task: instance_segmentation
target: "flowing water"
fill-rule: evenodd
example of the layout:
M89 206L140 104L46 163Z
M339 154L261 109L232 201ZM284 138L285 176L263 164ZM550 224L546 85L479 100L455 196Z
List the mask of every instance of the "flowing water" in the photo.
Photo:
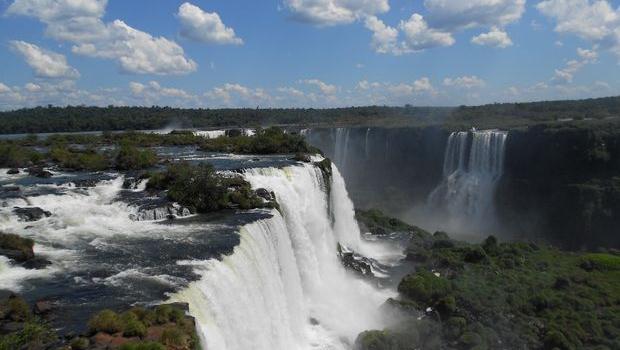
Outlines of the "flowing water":
M306 165L280 169L272 168L246 170L245 177L255 187L274 191L281 207L279 212L274 210L271 218L247 225L241 231L241 244L235 248L234 253L220 261L190 262L203 276L173 298L177 300L189 302L191 313L197 317L203 341L208 349L236 350L247 349L349 349L358 333L366 329L382 328L383 320L378 307L394 292L377 289L365 281L352 276L345 271L335 252L338 243L367 252L372 250L372 246L362 247L359 228L354 218L353 207L347 195L342 178L334 167L331 196L327 194L323 176L317 167Z
M455 132L450 135L447 143L443 171L443 179L441 183L429 196L428 204L430 209L443 211L446 219L441 228L456 232L463 232L469 230L486 230L494 225L494 209L495 191L497 184L503 173L505 146L507 132L492 130L485 131Z
M141 203L161 200L144 191L144 183L132 189L123 189L124 174L56 174L50 179L36 179L23 175L8 175L4 169L0 174L0 231L11 232L36 240L35 253L53 263L44 269L29 270L0 257L0 283L3 288L17 291L30 300L52 299L60 312L55 325L71 330L83 330L87 319L92 313L104 308L121 309L133 304L151 304L171 299L188 302L195 317L204 348L211 350L259 349L350 349L357 335L367 329L384 328L380 307L387 298L395 295L393 288L379 288L377 279L361 278L344 268L337 254L338 245L369 257L376 257L383 266L397 266L402 256L402 246L362 240L343 178L335 166L329 184L318 167L311 164L291 162L284 157L263 158L200 154L188 149L161 149L157 152L194 162L211 161L222 171L243 169L243 175L254 188L263 188L274 192L280 206L279 210L236 211L159 221L136 221L131 218L140 217ZM21 222L11 211L16 207L38 207L51 212L52 216L33 222ZM79 184L86 178L95 183L85 186ZM17 185L19 195L10 193Z

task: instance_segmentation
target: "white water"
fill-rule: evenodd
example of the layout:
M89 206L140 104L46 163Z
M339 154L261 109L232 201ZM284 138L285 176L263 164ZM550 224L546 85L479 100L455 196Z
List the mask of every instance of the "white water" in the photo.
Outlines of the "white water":
M240 232L241 242L232 255L225 257L220 261L190 262L202 276L200 280L191 284L189 288L175 295L172 299L189 302L191 314L196 317L201 335L203 347L210 350L270 350L349 349L360 331L371 329L382 329L383 323L379 307L393 292L377 290L366 282L353 277L342 266L336 254L337 242L364 250L360 241L359 229L353 215L353 207L344 188L344 181L334 166L331 199L326 195L322 174L317 167L306 164L282 169L273 168L248 170L245 176L254 188L265 188L274 192L281 207L281 213L274 209L272 218L246 225Z
M452 133L448 140L444 162L444 177L442 182L431 194L429 198L429 206L434 209L445 210L448 217L443 223L442 228L457 232L465 230L483 229L490 227L494 224L494 199L497 183L503 174L505 147L507 132L492 130L485 131L457 132Z

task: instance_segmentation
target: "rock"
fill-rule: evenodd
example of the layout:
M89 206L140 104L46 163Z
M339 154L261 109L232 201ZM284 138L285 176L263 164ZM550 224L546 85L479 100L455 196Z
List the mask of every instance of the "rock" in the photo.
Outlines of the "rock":
M42 178L49 178L53 176L54 175L50 172L42 168L38 167L32 167L27 169L28 174L35 177Z
M89 188L96 187L97 183L98 185L98 180L96 179L84 179L82 180L77 180L73 181L73 184L78 188Z
M20 173L19 169L15 168L14 168L7 170L7 174L11 175L15 175Z
M137 215L131 215L130 218L135 221L151 221L175 218L181 217L185 217L191 215L191 212L189 208L183 207L176 203L160 205L156 204L152 205L145 205L140 208Z
M37 270L44 269L50 265L52 264L52 262L46 259L39 257L34 257L30 259L29 259L22 264L20 265L23 267L27 269L35 269Z
M0 334L6 335L7 334L19 331L23 329L24 327L24 323L20 322L0 322Z
M19 186L3 186L2 189L3 191L10 192L20 192L21 190Z
M13 234L8 234L0 233L0 255L3 255L18 262L24 262L30 259L34 258L34 253L33 249L34 243L31 239L23 238L17 235Z
M275 195L273 192L269 192L269 191L263 188L260 188L255 191L255 193L256 195L261 198L267 201L271 201L275 200Z
M20 220L28 222L38 221L45 217L51 217L52 213L37 207L23 208L17 207L13 209L13 213L17 215Z
M364 276L372 276L372 272L371 263L367 262L365 258L361 257L356 258L354 253L349 252L345 252L341 254L341 260L346 269L350 269Z
M45 300L41 300L36 302L34 306L34 310L35 314L42 315L48 314L48 313L52 311L53 307L53 305L51 301Z

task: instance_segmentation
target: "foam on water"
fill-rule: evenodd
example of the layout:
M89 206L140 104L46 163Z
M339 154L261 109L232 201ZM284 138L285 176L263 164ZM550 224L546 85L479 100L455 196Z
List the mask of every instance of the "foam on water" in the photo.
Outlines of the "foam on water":
M272 211L273 217L244 226L240 233L241 242L232 255L216 260L191 263L203 277L175 296L173 300L189 302L192 315L196 317L204 348L212 350L345 349L351 348L356 336L363 330L382 328L383 322L379 307L393 292L386 290L377 290L365 281L356 278L345 271L336 254L336 247L339 242L347 246L360 248L359 231L342 179L335 166L330 199L326 193L321 171L313 165L304 164L281 169L271 168L246 170L245 177L255 188L265 188L275 193L281 209Z

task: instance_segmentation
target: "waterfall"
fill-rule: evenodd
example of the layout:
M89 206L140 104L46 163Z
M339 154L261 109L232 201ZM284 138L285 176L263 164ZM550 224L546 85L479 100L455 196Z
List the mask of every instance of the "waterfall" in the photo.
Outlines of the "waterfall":
M275 192L281 210L272 210L273 217L246 225L240 231L241 241L232 254L219 260L185 262L194 266L202 278L174 296L173 300L189 302L191 314L196 317L203 347L210 350L244 350L349 349L358 333L367 329L382 329L384 325L378 308L393 292L377 290L365 281L355 278L345 271L336 254L337 242L352 247L359 246L359 228L354 218L353 207L344 187L344 181L334 165L330 196L326 193L323 175L318 168L310 164L282 168L252 169L246 171L245 178L256 188L264 188Z
M335 135L334 162L339 166L343 173L346 173L347 169L348 160L349 152L349 145L350 137L349 139L350 129L346 128L335 128Z
M447 220L441 219L447 226L442 228L454 231L465 230L483 230L493 225L494 209L493 203L496 186L503 173L505 142L508 136L507 132L494 130L485 131L455 132L449 136L445 153L442 182L431 194L429 198L429 206L433 209L444 210L448 216Z

